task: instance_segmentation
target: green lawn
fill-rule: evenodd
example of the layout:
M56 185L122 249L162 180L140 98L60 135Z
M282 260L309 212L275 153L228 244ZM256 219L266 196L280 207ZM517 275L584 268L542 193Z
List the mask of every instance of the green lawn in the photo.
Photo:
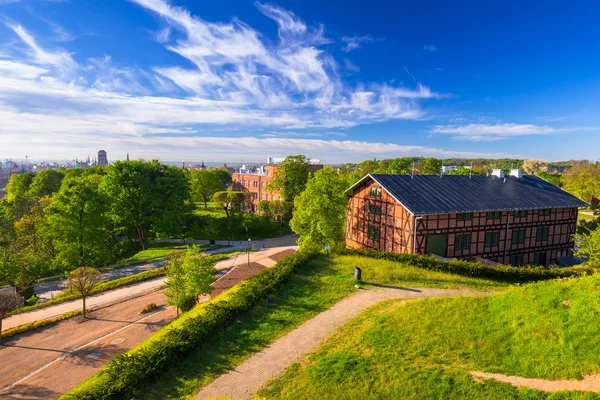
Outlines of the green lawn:
M588 214L584 214L580 212L578 214L578 221L583 220L587 221L591 221L595 219L597 217Z
M364 287L368 288L374 285L390 285L408 287L472 288L487 290L499 290L506 286L482 279L474 279L414 268L392 262L352 256L337 256L329 259L322 257L306 265L273 295L275 300L273 304L264 303L256 307L201 347L176 367L165 371L159 378L149 383L144 392L135 394L135 398L154 399L171 399L191 397L202 387L240 363L251 355L312 317L325 310L344 297L355 292L353 274L355 264L363 267Z
M600 370L600 274L591 276L551 281L514 287L500 294L487 297L472 297L402 301L394 300L381 303L371 308L341 328L321 348L301 362L290 367L282 377L271 382L259 395L267 399L495 399L517 398L538 399L547 398L558 399L575 398L596 399L600 396L587 392L568 392L546 393L492 381L476 384L467 371L481 371L544 379L579 379Z
M190 244L157 243L151 243L148 249L139 252L123 261L123 262L134 261L141 261L151 259L165 259L173 253L179 251L185 251ZM203 250L209 250L209 245L197 245Z

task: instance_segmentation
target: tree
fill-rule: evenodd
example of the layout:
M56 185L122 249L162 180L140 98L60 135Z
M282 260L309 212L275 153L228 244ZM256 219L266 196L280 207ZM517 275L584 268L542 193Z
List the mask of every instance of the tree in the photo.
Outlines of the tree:
M7 194L5 199L10 203L12 216L16 220L20 219L23 215L27 214L32 204L32 199L29 193L29 188L33 180L34 175L31 173L23 173L25 174L13 175L11 176L6 187Z
M122 162L118 161L112 164L104 181L104 189L109 196L111 205L109 215L115 223L129 228L135 231L142 250L146 250L150 232L167 232L175 227L181 227L181 218L186 207L186 203L190 198L190 182L187 170L165 165L155 160L151 162L135 161Z
M0 344L2 344L2 324L3 320L7 317L17 308L22 305L22 299L17 293L13 292L7 292L3 293L0 293Z
M590 201L591 196L600 192L600 166L589 163L579 163L566 171L563 176L564 184L563 189L586 201Z
M524 160L523 163L523 169L527 174L531 174L531 175L540 173L541 172L547 172L548 168L548 163L547 161L539 160L534 160L528 159L530 160Z
M348 200L344 192L347 187L348 183L329 166L314 174L308 182L306 189L301 195L296 198L293 216L290 222L291 229L300 236L298 243L301 248L311 251L319 250L325 245L334 245L341 242L344 235L346 209Z
M596 265L600 265L600 229L596 229L586 234L576 234L575 239L578 244L578 249L576 253L577 257L582 257L587 259L589 263Z
M409 174L412 170L412 165L414 161L412 158L403 157L405 158L397 158L391 161L388 167L387 172L394 174Z
M222 207L226 214L228 219L232 210L239 210L243 201L248 199L247 198L249 194L245 192L234 191L232 190L223 191L217 192L213 195L213 201L217 203Z
M448 171L447 174L450 175L479 175L479 173L469 168L464 167L460 167L456 170Z
M218 176L222 183L224 187L232 183L232 176L230 172L226 170L221 169L217 169L212 171Z
M35 174L28 191L31 196L38 198L46 196L50 196L59 191L64 176L64 172L51 169L45 169Z
M57 263L68 270L78 267L103 265L110 257L107 245L109 234L108 230L109 220L107 213L109 209L108 196L100 188L104 177L96 175L66 177L59 191L53 198L52 202L47 211L49 222L54 232L56 232L55 241L57 252Z
M275 174L274 177L267 187L268 189L278 191L282 195L284 200L290 204L294 205L294 199L304 190L308 180L308 170L309 164L307 156L302 155L286 157Z
M166 268L166 272L167 278L165 295L167 298L167 303L177 308L177 315L179 315L179 311L186 312L193 308L197 302L200 295L210 294L213 289L211 285L215 280L216 270L212 261L201 254L198 246L190 246L185 254L181 253L176 253L171 256L170 261Z
M91 294L93 290L102 279L102 274L94 268L88 267L81 267L71 272L68 277L67 284L67 288L76 294L82 297L83 303L83 318L86 319L86 298Z
M194 201L203 201L205 209L207 206L207 202L210 201L215 192L224 190L225 187L220 177L213 170L195 170L191 172L191 187L192 197Z
M279 221L280 227L280 235L282 235L283 223L288 217L292 211L290 204L283 201L278 200L274 200L270 202L270 211L273 217L274 218Z
M442 161L435 158L426 158L423 162L422 169L421 167L421 172L424 174L440 174L441 172L442 165Z

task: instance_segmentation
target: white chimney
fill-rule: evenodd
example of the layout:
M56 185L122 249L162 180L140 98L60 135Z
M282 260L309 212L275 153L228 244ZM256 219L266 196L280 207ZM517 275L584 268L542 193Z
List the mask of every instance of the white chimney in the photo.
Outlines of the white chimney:
M511 169L510 173L510 177L511 176L515 177L519 179L522 178L522 171L518 169Z
M492 174L492 176L495 176L499 178L504 178L504 171L501 169L493 169Z

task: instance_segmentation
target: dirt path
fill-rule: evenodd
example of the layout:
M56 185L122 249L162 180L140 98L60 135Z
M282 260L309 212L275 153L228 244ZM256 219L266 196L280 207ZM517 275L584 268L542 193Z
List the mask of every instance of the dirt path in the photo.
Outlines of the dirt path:
M469 372L476 382L480 382L487 379L492 379L501 382L508 383L517 387L525 387L541 391L549 392L564 391L581 391L600 392L600 374L587 376L582 380L548 380L533 378L526 378L494 373L488 373L477 371Z
M317 349L324 340L350 319L357 316L367 308L384 300L402 298L444 297L472 295L480 295L484 293L470 290L423 289L379 288L372 290L362 290L356 294L342 300L329 309L316 316L285 336L279 339L260 352L250 358L233 370L221 376L201 390L197 395L196 399L206 399L222 397L251 399L254 394L269 381L279 376L291 364L298 361L307 354Z

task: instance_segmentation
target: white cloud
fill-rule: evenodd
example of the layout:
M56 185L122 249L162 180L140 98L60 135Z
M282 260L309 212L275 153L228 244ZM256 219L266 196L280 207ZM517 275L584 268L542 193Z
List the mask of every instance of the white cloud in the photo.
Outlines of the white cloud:
M432 52L436 52L438 50L436 46L431 44L427 45L426 44L423 48L424 51Z
M437 125L430 133L451 134L456 139L462 140L481 141L490 141L501 140L516 136L535 135L547 135L580 131L596 131L600 129L592 127L570 127L556 128L546 125L520 124L511 123L477 124L453 125Z
M364 43L372 43L377 41L381 41L384 39L375 38L370 35L365 35L361 36L355 35L350 37L348 36L341 37L341 39L344 43L342 50L345 52L349 52L356 49L360 48Z
M7 24L8 27L14 31L17 36L30 48L33 60L40 65L52 67L64 73L72 71L77 68L77 63L72 58L70 54L63 51L57 51L53 52L47 51L40 47L34 38L20 25Z

